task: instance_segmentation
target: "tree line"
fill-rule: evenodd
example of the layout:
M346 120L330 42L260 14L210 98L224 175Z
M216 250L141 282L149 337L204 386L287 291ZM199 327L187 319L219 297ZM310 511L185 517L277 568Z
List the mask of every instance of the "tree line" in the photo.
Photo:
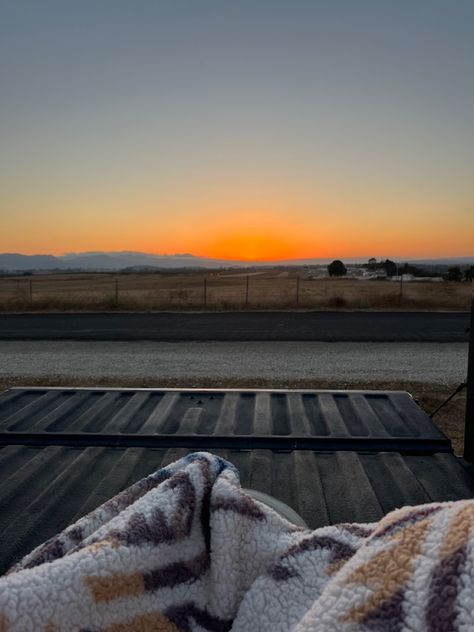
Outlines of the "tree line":
M424 276L440 276L437 271L429 270L407 263L397 265L394 261L387 259L383 261L378 261L374 258L370 258L365 266L371 271L382 271L388 277L392 277L407 274L417 277ZM472 281L474 278L474 266L470 266L464 269L457 265L449 267L442 275L445 280L454 281ZM340 260L333 260L327 267L329 276L334 277L341 277L347 275L347 266Z

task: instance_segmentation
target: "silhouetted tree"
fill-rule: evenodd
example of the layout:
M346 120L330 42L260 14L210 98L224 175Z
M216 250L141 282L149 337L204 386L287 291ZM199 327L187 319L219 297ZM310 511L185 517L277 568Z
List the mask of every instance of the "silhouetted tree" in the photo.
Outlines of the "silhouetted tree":
M381 266L385 271L388 277L396 276L397 272L397 265L393 261L386 259L382 264Z
M473 281L474 277L474 266L471 265L471 266L464 271L464 279L467 281Z
M455 266L448 268L446 275L445 274L445 279L449 281L461 281L462 279L462 274L460 266Z
M375 270L377 267L377 262L376 258L373 258L373 257L368 260L368 268L371 270Z
M327 266L328 272L330 276L342 276L346 275L347 271L346 267L342 261L338 260L335 260Z

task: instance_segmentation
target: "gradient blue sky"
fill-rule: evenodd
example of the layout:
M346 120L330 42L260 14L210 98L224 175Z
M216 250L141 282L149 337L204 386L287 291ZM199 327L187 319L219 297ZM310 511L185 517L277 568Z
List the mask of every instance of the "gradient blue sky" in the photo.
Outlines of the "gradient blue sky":
M129 0L0 0L0 251L60 253L83 250L138 250L249 258L384 256L474 255L474 75L474 2L470 0L299 0L289 1Z

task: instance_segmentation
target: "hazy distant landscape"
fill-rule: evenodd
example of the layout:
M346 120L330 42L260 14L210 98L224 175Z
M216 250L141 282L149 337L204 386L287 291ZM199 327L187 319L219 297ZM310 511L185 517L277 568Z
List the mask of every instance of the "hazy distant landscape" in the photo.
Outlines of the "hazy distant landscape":
M400 309L469 310L474 257L418 261L395 262L388 259L363 258L344 263L322 259L263 262L228 261L197 257L189 254L165 256L134 252L116 253L86 253L56 257L49 255L0 254L0 311L40 311L129 310L136 311L196 310L289 309ZM334 276L330 266L337 262L342 268Z
M87 270L100 271L121 270L132 267L166 269L187 268L192 269L209 268L225 268L230 267L243 268L251 266L260 267L317 265L325 265L331 262L332 258L320 258L262 261L248 261L195 256L191 254L158 255L140 252L124 252L85 252L55 256L50 254L28 255L16 253L0 253L0 272L29 271L68 271ZM443 269L454 265L467 266L474 265L474 256L464 256L434 259L404 259L399 261L403 263L422 265ZM362 264L368 261L368 257L355 257L349 259L349 263Z

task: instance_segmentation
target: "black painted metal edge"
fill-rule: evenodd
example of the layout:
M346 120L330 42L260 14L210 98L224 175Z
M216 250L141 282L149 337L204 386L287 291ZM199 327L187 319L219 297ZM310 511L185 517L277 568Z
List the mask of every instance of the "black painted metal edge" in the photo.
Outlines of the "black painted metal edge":
M452 446L444 439L403 438L375 439L369 437L339 438L294 436L290 437L253 435L249 437L243 436L178 435L130 434L63 433L56 435L45 432L27 433L3 432L0 436L0 446L15 445L40 446L69 446L82 448L94 446L117 447L124 448L133 447L156 448L186 448L199 450L222 449L248 450L253 449L265 449L279 451L307 450L324 452L345 451L368 452L396 452L402 454L428 455L435 453L453 453Z

